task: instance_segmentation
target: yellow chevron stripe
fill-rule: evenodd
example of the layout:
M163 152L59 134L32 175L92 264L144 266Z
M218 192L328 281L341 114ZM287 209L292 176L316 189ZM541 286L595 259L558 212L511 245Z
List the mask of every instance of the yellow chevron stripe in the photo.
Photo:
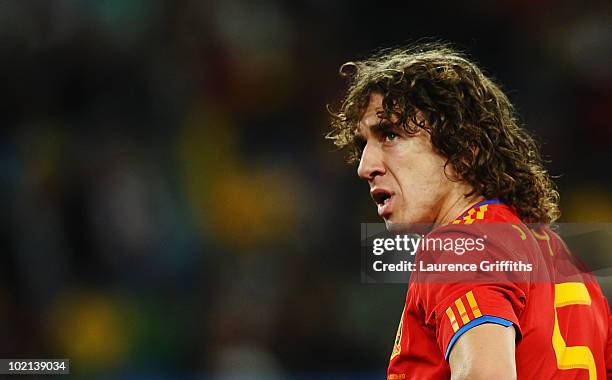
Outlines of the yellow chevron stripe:
M451 307L449 307L446 309L446 313L449 319L454 332L457 332L459 328L455 315Z
M460 298L455 301L455 304L460 314L461 319L464 325L468 323L470 320L470 319L467 314L467 312L461 299L462 298Z
M479 309L479 307L476 301L472 291L468 291L470 292L466 293L466 297L467 299L473 314L475 318L481 317L482 315Z

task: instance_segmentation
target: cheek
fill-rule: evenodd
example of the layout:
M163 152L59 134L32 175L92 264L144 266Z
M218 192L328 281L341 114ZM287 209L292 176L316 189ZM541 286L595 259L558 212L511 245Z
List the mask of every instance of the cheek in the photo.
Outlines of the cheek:
M406 200L412 203L420 203L427 207L436 202L447 190L449 182L444 173L444 161L436 157L422 157L402 167L397 167L396 171L401 190Z
M403 141L403 143L394 150L394 154L388 162L388 167L393 174L404 196L404 198L414 204L416 202L424 202L429 203L433 201L432 198L438 198L439 194L444 192L449 181L445 175L444 170L445 159L434 152L430 144L422 135L413 139Z
M427 152L427 154L424 154L420 162L422 166L422 171L424 176L430 183L434 183L439 185L445 182L448 182L448 179L445 173L445 167L446 159L438 155L433 152Z

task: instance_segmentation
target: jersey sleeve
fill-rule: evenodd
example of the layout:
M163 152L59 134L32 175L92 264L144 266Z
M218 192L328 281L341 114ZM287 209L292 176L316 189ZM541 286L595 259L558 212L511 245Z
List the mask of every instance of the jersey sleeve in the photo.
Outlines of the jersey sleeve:
M463 334L473 328L485 323L493 323L507 327L514 326L518 341L522 335L519 317L524 308L526 298L524 292L518 287L496 284L479 284L474 286L458 285L444 287L438 292L448 294L438 301L434 301L436 305L432 309L429 320L430 324L434 326L438 345L447 361L454 345Z
M426 274L420 273L416 287L426 319L426 323L435 330L437 343L446 360L448 360L451 350L461 336L471 329L485 323L493 323L507 327L514 326L518 342L522 336L519 320L525 306L528 294L528 282L513 282L501 277L469 273L459 276L455 276L451 273L445 276L448 281L442 282L440 275L433 281L428 280ZM487 244L487 252L475 261L486 260L493 262L516 259L514 255L515 250L509 250L504 248L507 244L507 238L503 245ZM444 238L450 237L454 239L472 235L458 230L440 235ZM427 258L438 263L456 260L444 252L440 257L433 259L431 255ZM478 281L469 279L478 277Z

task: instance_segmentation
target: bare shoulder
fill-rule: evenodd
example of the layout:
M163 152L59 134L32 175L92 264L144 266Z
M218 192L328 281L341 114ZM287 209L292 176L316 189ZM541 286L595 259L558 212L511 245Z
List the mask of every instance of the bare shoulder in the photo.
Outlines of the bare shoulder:
M516 379L515 348L515 330L513 326L507 327L498 324L487 323L476 326L464 333L453 347L449 357L449 364L451 368L452 379L489 379L493 378L497 380Z

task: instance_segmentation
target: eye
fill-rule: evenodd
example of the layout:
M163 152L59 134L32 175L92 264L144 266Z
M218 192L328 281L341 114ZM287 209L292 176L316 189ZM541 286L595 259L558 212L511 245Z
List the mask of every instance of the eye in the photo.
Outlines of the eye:
M390 131L385 133L385 140L389 141L393 141L397 139L399 136L394 132Z

